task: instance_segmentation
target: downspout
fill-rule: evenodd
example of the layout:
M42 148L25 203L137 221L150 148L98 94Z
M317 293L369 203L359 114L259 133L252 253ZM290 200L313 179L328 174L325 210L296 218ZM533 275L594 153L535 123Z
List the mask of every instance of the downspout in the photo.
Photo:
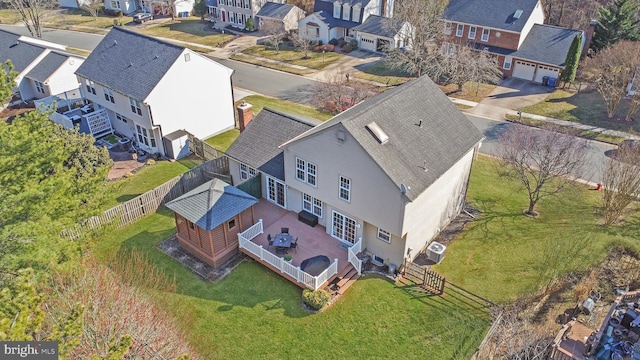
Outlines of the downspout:
M162 131L161 125L157 125L154 123L151 108L147 103L144 103L144 104L148 110L149 114L149 117L152 127L150 130L153 131L153 128L157 126L157 127L159 131L160 138L158 140L156 137L156 147L160 148L161 150L162 148L161 153L163 157L166 157L166 154L164 146ZM160 144L160 146L157 145Z

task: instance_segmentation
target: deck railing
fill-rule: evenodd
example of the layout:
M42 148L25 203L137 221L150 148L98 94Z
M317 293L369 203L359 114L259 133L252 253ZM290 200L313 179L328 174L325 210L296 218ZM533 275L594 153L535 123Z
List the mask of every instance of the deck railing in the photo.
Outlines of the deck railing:
M354 267L359 275L361 274L362 264L362 260L360 260L356 255L362 251L362 238L359 238L357 242L352 246L348 248L348 260Z
M316 290L326 283L333 275L337 274L338 268L338 259L335 260L324 272L317 276L313 276L303 271L299 268L286 261L282 258L266 250L260 245L255 244L251 240L259 235L263 233L263 227L262 218L258 222L243 232L238 234L239 244L239 248L258 257L262 262L270 264L282 273L286 274L298 282L303 284L308 288Z

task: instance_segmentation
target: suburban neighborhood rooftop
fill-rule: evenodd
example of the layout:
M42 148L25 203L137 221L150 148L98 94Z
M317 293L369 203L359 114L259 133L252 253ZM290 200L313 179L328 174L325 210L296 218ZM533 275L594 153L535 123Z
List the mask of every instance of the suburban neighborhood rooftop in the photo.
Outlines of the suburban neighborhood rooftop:
M574 38L583 33L581 30L574 30L555 26L539 24L534 25L518 50L511 55L513 56L557 66L564 66L568 50Z
M476 0L472 1L464 0L451 0L447 6L442 16L445 19L450 21L516 32L522 31L526 22L538 3L538 0L511 0L507 1L485 0ZM517 18L515 17L517 10L521 10Z

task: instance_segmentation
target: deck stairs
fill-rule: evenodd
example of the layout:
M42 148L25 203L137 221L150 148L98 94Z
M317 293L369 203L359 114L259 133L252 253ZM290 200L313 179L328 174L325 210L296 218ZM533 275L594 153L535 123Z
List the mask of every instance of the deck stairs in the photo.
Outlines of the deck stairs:
M340 295L344 294L349 287L360 277L356 270L353 266L346 267L332 279L329 283L328 287L328 291L336 291Z

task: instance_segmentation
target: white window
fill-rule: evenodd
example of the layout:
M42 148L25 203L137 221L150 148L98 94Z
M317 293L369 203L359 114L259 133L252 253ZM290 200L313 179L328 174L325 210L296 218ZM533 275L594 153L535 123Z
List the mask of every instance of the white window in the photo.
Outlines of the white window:
M357 22L361 21L360 20L361 6L358 4L357 4L352 7L353 14L352 15L352 21Z
M340 17L340 13L341 7L340 3L334 3L333 12L333 17L339 19Z
M141 107L141 105L139 101L134 99L130 97L129 99L130 101L131 111L141 116L142 116Z
M306 32L308 37L312 37L316 38L319 37L319 27L308 24L307 24L306 28Z
M125 123L129 122L128 121L127 118L121 115L122 114L115 113L116 119Z
M103 86L103 90L105 99L106 100L112 103L115 103L113 92L111 89L104 87Z
M463 24L458 24L457 27L456 31L456 35L457 37L461 37L463 36L463 32L464 26Z
M256 170L253 168L245 164L241 163L240 166L240 176L241 180L246 180L256 175Z
M155 139L153 135L153 131L149 131L145 128L142 127L138 125L136 125L137 132L139 143L139 144L143 144L149 147L155 148L156 146Z
M322 219L322 210L323 206L322 201L311 196L307 194L303 194L303 210L304 210L317 216Z
M95 83L94 82L87 79L85 79L86 88L89 94L90 93L91 93L95 95L96 93L95 87Z
M332 231L332 235L340 240L354 244L356 240L356 230L358 226L355 220L344 215L336 211L333 211Z
M384 259L376 255L373 255L372 258L373 261L381 265L385 264L384 263Z
M449 35L451 34L452 28L452 23L450 22L445 22L444 29L444 34Z
M315 187L317 182L317 169L316 165L305 161L305 160L296 157L296 178L300 181L308 183L310 185Z
M471 39L475 39L476 35L476 27L474 26L470 26L469 31L468 38Z
M511 69L512 58L510 56L506 56L504 60L503 67L503 69L507 70Z
M244 14L238 14L237 18L238 24L243 25L245 24L246 20L246 15Z
M45 93L44 86L44 84L42 82L36 81L35 82L36 91L43 94Z
M244 0L244 7L245 9L249 9L250 7L250 0Z
M346 3L343 5L342 14L342 19L345 20L350 20L350 5Z
M481 41L486 42L488 41L489 37L490 30L488 29L483 29L481 39Z
M118 0L111 0L111 8L116 9L120 9L120 1Z
M348 202L350 201L350 193L351 181L350 179L343 176L340 176L339 191L339 198Z
M377 238L388 243L392 242L391 241L391 234L387 231L384 230L380 228L378 228Z
M235 17L233 12L228 12L229 22L231 23L235 23Z

